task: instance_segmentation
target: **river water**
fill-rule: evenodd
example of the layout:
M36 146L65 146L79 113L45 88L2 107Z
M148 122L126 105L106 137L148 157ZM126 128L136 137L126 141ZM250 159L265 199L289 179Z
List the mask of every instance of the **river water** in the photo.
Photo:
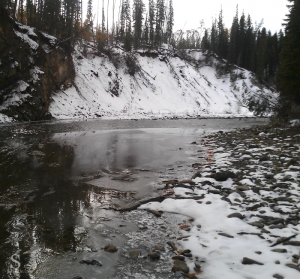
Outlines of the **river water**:
M191 164L203 162L205 148L191 143L195 141L200 142L201 136L221 130L226 131L238 128L244 128L267 123L267 119L184 119L180 120L105 120L74 122L69 121L14 124L0 126L0 278L58 278L65 279L80 276L85 279L102 278L176 278L170 271L170 260L164 256L158 263L142 257L138 260L128 259L127 252L138 249L142 255L147 255L155 244L164 245L167 240L177 236L176 224L185 217L168 214L159 219L146 212L139 211L123 214L110 209L134 204L139 200L160 195L165 181L173 179L183 180L190 179L194 171ZM105 253L102 248L111 242L119 248L117 253ZM103 266L80 264L80 260L99 260Z

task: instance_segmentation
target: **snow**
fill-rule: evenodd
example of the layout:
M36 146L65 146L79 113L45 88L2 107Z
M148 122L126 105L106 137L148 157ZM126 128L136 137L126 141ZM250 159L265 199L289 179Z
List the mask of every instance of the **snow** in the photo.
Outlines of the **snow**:
M32 50L37 50L39 46L38 43L37 43L28 36L28 34L25 34L18 31L14 30L15 34L20 38L21 38L21 40L27 43L28 45L29 43L30 48L34 49Z
M239 80L233 85L230 81L230 76L226 75L218 79L214 65L210 66L205 65L198 69L182 59L168 55L162 55L162 59L139 55L144 51L139 51L134 55L133 59L140 70L133 76L128 73L125 61L128 54L118 48L112 50L113 61L103 54L101 57L89 55L87 59L82 56L78 47L73 56L76 71L75 86L55 93L50 108L51 114L58 119L70 119L95 118L100 115L106 118L119 118L123 119L161 117L170 117L175 116L182 117L213 116L211 117L254 116L251 112L240 104L244 93L242 89L235 89L236 87L243 88L243 82L248 94L261 90L252 84L250 72L244 70L245 79ZM193 52L195 59L206 59L201 51Z
M30 75L32 76L32 80L34 84L39 80L39 75L44 74L44 73L38 66L34 66L31 70L30 68Z
M20 104L29 97L31 97L31 95L27 93L24 93L29 86L29 84L21 80L16 83L16 84L11 90L9 95L4 96L2 104L0 106L0 110L3 109L7 108L8 106L13 105ZM0 117L0 123L2 122ZM7 118L6 121L4 122L7 122Z

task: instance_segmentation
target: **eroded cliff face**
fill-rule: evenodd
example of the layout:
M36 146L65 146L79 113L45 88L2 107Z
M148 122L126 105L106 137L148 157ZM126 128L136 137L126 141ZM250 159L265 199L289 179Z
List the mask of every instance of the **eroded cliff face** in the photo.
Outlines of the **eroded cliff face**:
M66 47L59 44L56 38L30 27L17 23L9 17L4 10L0 8L0 113L19 121L32 121L52 118L48 111L51 94L62 87L66 87L70 85L75 75L71 54L71 50Z

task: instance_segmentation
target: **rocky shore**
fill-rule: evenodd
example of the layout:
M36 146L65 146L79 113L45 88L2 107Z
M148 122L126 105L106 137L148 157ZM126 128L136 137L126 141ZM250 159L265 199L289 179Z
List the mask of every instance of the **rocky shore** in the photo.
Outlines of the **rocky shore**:
M193 166L195 174L191 180L181 181L174 180L166 181L166 189L168 193L174 191L173 195L161 202L153 202L140 206L139 209L151 210L163 214L167 212L179 213L189 217L179 225L179 237L165 245L176 251L172 271L181 272L183 276L191 278L297 278L300 274L300 255L299 251L300 243L300 164L300 127L277 128L272 126L263 126L256 128L239 130L225 133L221 131L192 143L199 146L199 159L205 158L205 164L195 162Z

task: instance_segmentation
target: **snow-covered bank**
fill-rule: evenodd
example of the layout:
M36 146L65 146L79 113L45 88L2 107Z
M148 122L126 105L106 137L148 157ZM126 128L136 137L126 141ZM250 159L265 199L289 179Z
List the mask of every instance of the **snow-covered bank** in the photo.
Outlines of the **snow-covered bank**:
M200 51L192 51L188 53L189 62L167 51L162 51L161 53L141 51L129 54L118 48L113 48L108 56L104 54L100 57L89 53L86 59L77 48L73 55L76 74L74 82L65 90L59 90L52 95L52 102L49 109L50 113L57 119L75 119L104 117L106 118L137 119L157 117L178 117L213 116L218 117L239 116L253 116L253 112L240 105L245 95L249 96L263 92L269 95L273 94L270 90L254 85L254 79L249 71L241 69L236 70L237 79L233 82L229 74L221 74L220 67L223 64L213 57L208 58Z
M270 129L263 127L256 130L243 131L223 134L219 133L207 137L202 141L197 143L200 151L207 150L206 165L194 164L201 173L192 181L188 181L175 184L167 183L166 188L174 188L175 195L184 199L169 198L160 203L154 202L141 206L140 209L157 210L182 214L194 218L189 222L185 223L180 229L181 237L177 239L176 246L180 249L190 250L192 257L185 258L191 274L197 264L201 264L202 272L196 278L211 279L232 279L253 278L257 279L274 278L294 279L299 277L300 213L299 163L300 155L299 129L293 128L288 132L282 129ZM292 239L284 239L292 236Z

